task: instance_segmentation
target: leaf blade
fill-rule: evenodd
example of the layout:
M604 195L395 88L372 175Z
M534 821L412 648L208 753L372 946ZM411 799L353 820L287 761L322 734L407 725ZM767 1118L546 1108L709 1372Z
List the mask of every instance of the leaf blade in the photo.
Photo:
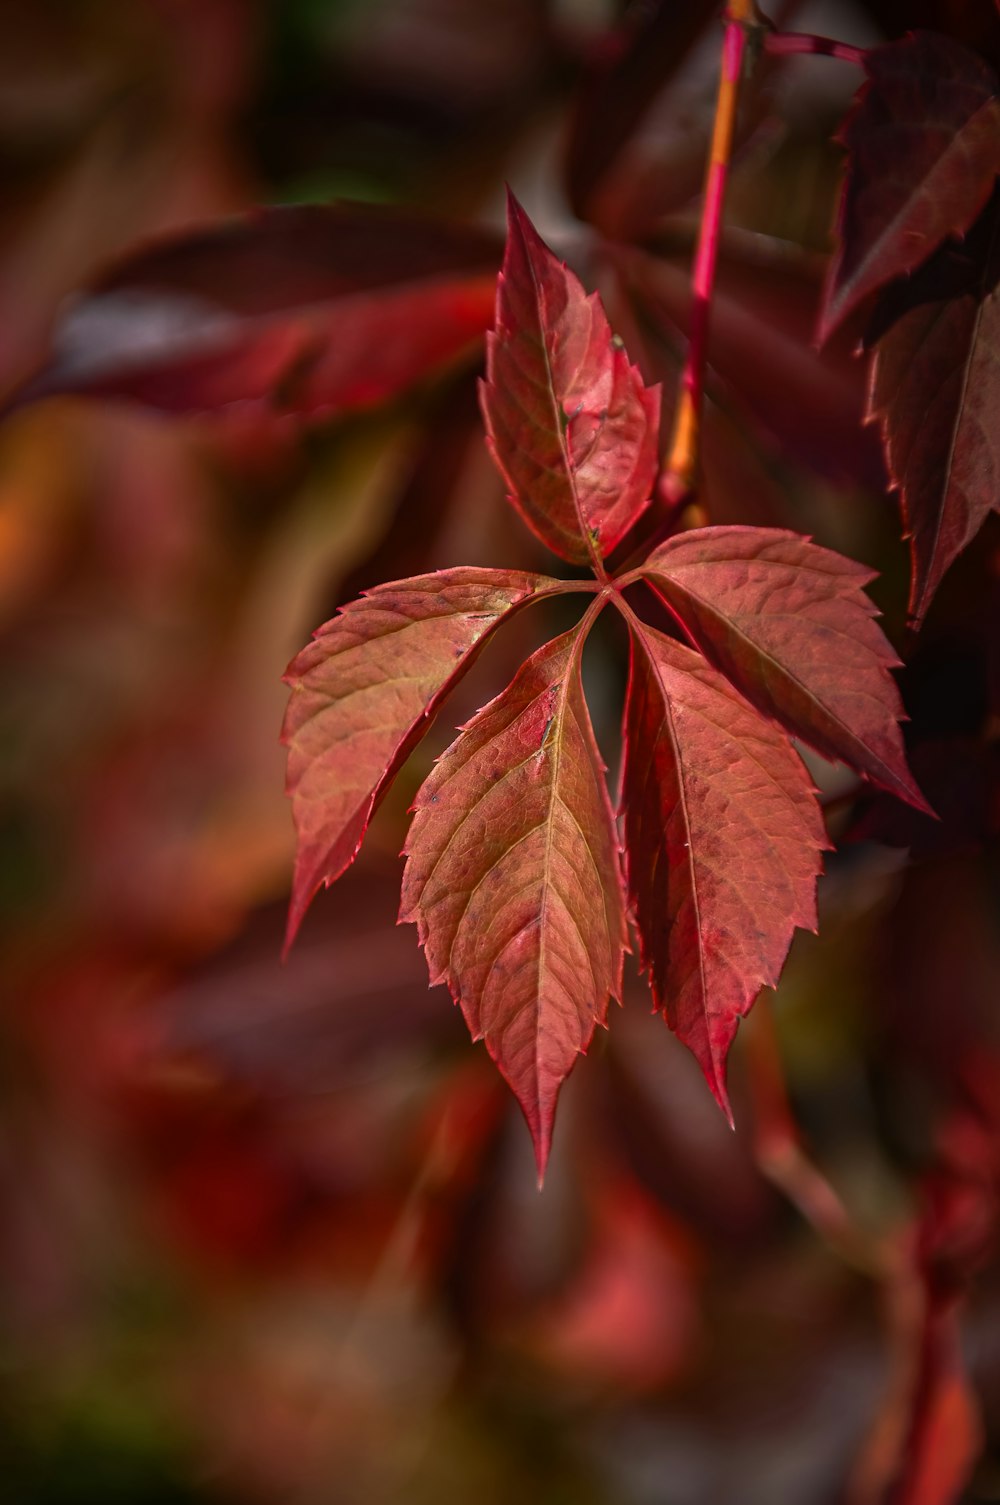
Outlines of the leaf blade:
M362 409L397 394L475 344L490 323L501 247L493 235L396 211L344 204L266 210L142 248L111 267L59 316L49 364L10 399L14 408L51 395L81 394L124 399L173 413L216 412L241 403L309 417Z
M970 543L1000 499L1000 444L994 418L1000 385L1000 202L996 196L962 247L945 246L907 282L886 290L877 311L866 420L878 422L892 488L899 490L906 537L911 541L912 570L909 609L912 624L919 627L946 572Z
M920 810L929 809L907 768L899 722L903 713L899 693L890 672L900 662L875 620L876 609L863 590L875 572L787 530L731 526L694 530L677 535L652 553L642 572L676 612L704 654L762 714L772 717L828 759L845 763Z
M845 126L842 138L849 152L849 166L840 206L838 248L830 267L823 297L818 334L820 344L869 295L898 276L908 274L926 260L947 237L965 233L985 205L1000 167L1000 104L996 74L983 60L947 36L920 33L869 51L865 62L869 77Z
M658 465L659 387L647 388L612 334L597 294L586 295L578 279L546 246L515 199L509 195L507 248L498 285L495 328L487 337L487 375L479 390L490 451L509 489L509 499L529 527L555 553L572 563L599 563L631 527L649 500Z
M641 965L649 977L656 1007L694 1054L717 1101L732 1122L726 1085L726 1059L740 1019L748 1012L761 988L775 985L796 927L816 929L815 887L827 838L808 774L782 732L761 717L701 656L632 618L630 679L626 698L622 792L628 889L639 937Z
M439 761L418 794L406 851L400 920L416 922L433 982L446 981L476 1040L481 1037L519 1101L533 1136L540 1179L547 1161L558 1091L580 1052L586 1051L596 1023L604 1023L609 996L620 998L622 966L627 937L617 835L580 678L580 655L586 628L578 628L548 643L525 663L506 690L472 719Z
M561 588L559 582L519 572L460 568L381 585L345 607L319 630L292 662L284 677L291 689L281 737L289 752L286 791L291 799L298 840L285 949L287 953L307 907L321 885L329 886L353 861L373 813L393 777L428 726L438 706L502 620L527 602Z

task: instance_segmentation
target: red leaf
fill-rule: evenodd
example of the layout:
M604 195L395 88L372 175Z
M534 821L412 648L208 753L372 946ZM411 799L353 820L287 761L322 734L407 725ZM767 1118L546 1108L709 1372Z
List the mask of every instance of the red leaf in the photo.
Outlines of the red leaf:
M658 467L659 387L647 388L612 334L597 294L586 295L578 279L548 249L515 199L509 196L507 249L497 291L496 330L487 337L487 378L480 390L490 449L510 490L510 499L532 530L559 556L576 563L595 562L609 553L637 519L649 498Z
M929 810L907 769L898 721L903 709L889 670L900 662L874 619L877 610L862 589L875 572L786 530L731 526L707 528L677 535L653 553L641 569L688 630L698 646L754 706L829 759L842 761L921 810Z
M826 837L809 776L784 734L761 716L700 656L633 619L630 681L626 701L623 801L629 891L639 935L643 969L648 971L656 1005L695 1055L720 1106L730 1116L725 1080L726 1057L740 1018L747 1013L762 986L775 985L796 926L816 928L815 884Z
M920 624L946 571L972 540L1000 498L1000 439L995 418L1000 395L1000 304L996 293L1000 274L1000 202L994 201L962 246L945 245L915 276L884 293L878 313L880 331L870 374L868 420L878 419L892 485L900 491L906 536L911 539L912 575L909 609L914 625Z
M559 582L518 572L459 568L379 586L342 609L293 660L284 678L292 688L281 737L289 749L287 784L299 841L286 941L286 951L311 900L321 885L330 886L354 859L371 818L388 785L427 728L439 704L503 618L526 602L562 588Z
M865 62L869 76L842 134L850 155L839 220L839 246L829 271L818 332L821 342L871 292L922 264L948 236L962 236L982 210L1000 170L1000 104L997 77L983 60L946 36L921 33L870 51Z
M604 1022L609 994L620 997L622 964L627 938L617 834L579 676L584 632L579 627L547 644L525 663L506 690L470 721L421 787L408 840L400 918L417 922L433 983L446 980L476 1039L482 1039L520 1102L533 1136L540 1178L547 1162L557 1095L579 1052L587 1050L596 1022Z
M14 406L58 393L85 393L130 399L173 412L215 410L236 403L262 403L281 411L312 415L358 409L400 392L477 341L490 323L500 245L489 234L360 206L332 205L266 211L142 250L114 268L71 305L56 328L52 362L14 397Z

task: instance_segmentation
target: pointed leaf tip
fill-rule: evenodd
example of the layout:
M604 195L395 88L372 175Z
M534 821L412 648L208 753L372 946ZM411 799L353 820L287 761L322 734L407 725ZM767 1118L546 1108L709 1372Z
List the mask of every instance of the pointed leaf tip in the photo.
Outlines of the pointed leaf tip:
M820 345L872 293L921 266L948 237L964 235L984 207L1000 168L1000 105L997 76L984 60L947 36L919 32L870 50L866 56L867 79L839 138L849 154L838 220L838 247L829 267L817 332Z
M598 296L586 293L578 278L549 249L512 193L508 192L508 237L497 293L495 328L487 338L487 376L479 391L489 448L509 490L509 498L529 527L559 556L575 563L596 563L616 546L647 505L658 469L659 387L647 388L614 338Z
M418 793L408 840L400 916L417 924L432 980L446 981L476 1040L481 1038L518 1100L532 1135L540 1179L545 1173L559 1088L606 1014L609 997L620 997L626 926L617 834L579 675L583 628L548 643L524 664L508 688L474 717L435 766Z
M781 729L760 715L703 657L633 619L630 675L625 710L623 805L629 895L639 936L642 968L648 973L655 1003L681 1040L691 1048L723 1113L732 1124L724 1065L738 1025L764 986L776 984L795 929L816 925L816 884L827 839L809 775Z

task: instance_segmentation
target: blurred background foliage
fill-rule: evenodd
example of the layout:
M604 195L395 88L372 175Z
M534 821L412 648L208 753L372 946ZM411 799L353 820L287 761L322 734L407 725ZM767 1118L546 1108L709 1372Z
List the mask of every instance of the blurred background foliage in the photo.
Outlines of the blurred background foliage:
M293 848L279 736L285 663L336 605L375 581L461 562L549 568L505 504L481 440L473 348L388 400L306 424L277 409L175 418L124 402L57 397L10 414L0 430L0 1194L0 1470L11 1505L378 1505L525 1499L553 1505L766 1505L882 1500L893 1459L929 1445L927 1505L959 1497L951 1462L981 1427L984 1447L965 1498L1000 1499L1000 1284L992 1257L1000 1133L997 721L997 528L987 528L947 580L919 642L903 640L907 561L873 433L858 427L864 392L854 328L820 358L808 343L840 171L831 136L858 81L840 62L763 62L745 100L712 347L704 500L711 519L792 526L881 569L876 595L902 652L913 768L944 819L936 827L818 766L834 837L816 937L800 935L773 1007L776 1043L760 1010L735 1053L733 1135L637 983L566 1088L543 1196L518 1110L441 989L429 991L414 931L394 928L407 803L451 727L497 690L544 624L514 625L488 652L382 810L356 868L316 903L287 966L278 959ZM571 0L6 0L0 10L0 385L10 392L39 366L61 300L134 245L251 207L349 198L499 228L507 178L547 236L605 296L614 325L672 401L720 34L713 4ZM1000 23L991 3L830 2L771 6L773 20L867 44L920 24L947 31L997 59ZM614 768L623 644L599 634L587 665L599 735ZM852 1212L842 1225L800 1164L773 1073L777 1051L807 1148ZM894 1251L880 1277L865 1268L870 1248Z

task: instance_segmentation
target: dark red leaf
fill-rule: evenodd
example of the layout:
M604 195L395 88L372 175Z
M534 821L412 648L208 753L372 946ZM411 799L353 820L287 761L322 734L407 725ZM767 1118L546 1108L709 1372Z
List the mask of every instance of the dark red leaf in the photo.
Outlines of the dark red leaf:
M891 482L900 492L906 536L911 539L912 575L909 609L914 625L920 624L946 571L974 537L1000 498L1000 430L995 422L1000 393L1000 304L996 293L1000 275L1000 201L995 199L962 245L946 245L911 278L887 290L879 304L877 342L870 377L868 417L879 421Z
M579 94L568 142L566 166L567 188L571 204L578 217L588 218L594 193L614 165L619 152L668 80L681 69L696 41L718 12L716 0L692 0L680 6L669 0L655 0L652 5L632 6L617 31L608 35Z
M540 1176L545 1172L558 1093L578 1054L587 1049L596 1022L604 1022L609 995L620 997L622 965L627 936L617 834L579 675L584 632L579 627L547 644L524 664L508 688L470 721L421 787L408 840L400 919L416 921L433 982L447 982L476 1039L482 1039L520 1102L533 1137Z
M491 451L510 490L510 498L532 530L559 556L577 563L597 560L610 552L635 521L648 501L658 467L659 387L647 388L612 334L597 294L587 295L576 276L549 251L512 195L509 200L507 248L497 293L496 328L487 338L487 379L480 391Z
M830 759L842 761L922 811L929 809L907 768L899 725L903 706L889 670L900 662L874 619L877 611L863 589L875 572L786 530L733 526L707 528L677 535L653 553L641 570L680 618L698 646L754 706Z
M522 604L561 587L558 582L527 574L480 569L454 569L376 587L325 624L291 664L284 678L292 688L281 737L288 750L287 792L291 798L298 839L295 873L286 942L290 946L308 905L322 883L329 887L354 859L372 815L393 777L426 729L443 698L502 619Z
M827 840L809 776L783 732L762 717L700 656L633 619L631 670L626 704L623 801L629 893L639 934L642 965L649 974L656 1005L697 1058L712 1091L729 1116L725 1059L739 1023L763 986L775 985L796 927L816 928L815 886Z
M356 410L398 393L475 343L490 323L500 246L491 234L362 206L330 205L266 211L142 250L112 269L67 309L56 329L51 362L13 398L14 406L58 393L83 393L131 399L172 412L213 411L237 403L261 403L280 411L308 415Z
M922 264L948 236L963 235L982 210L1000 170L1000 104L996 74L982 59L947 37L921 33L868 52L866 64L869 79L844 127L843 139L850 156L840 213L839 245L828 275L819 327L822 340L873 291Z

